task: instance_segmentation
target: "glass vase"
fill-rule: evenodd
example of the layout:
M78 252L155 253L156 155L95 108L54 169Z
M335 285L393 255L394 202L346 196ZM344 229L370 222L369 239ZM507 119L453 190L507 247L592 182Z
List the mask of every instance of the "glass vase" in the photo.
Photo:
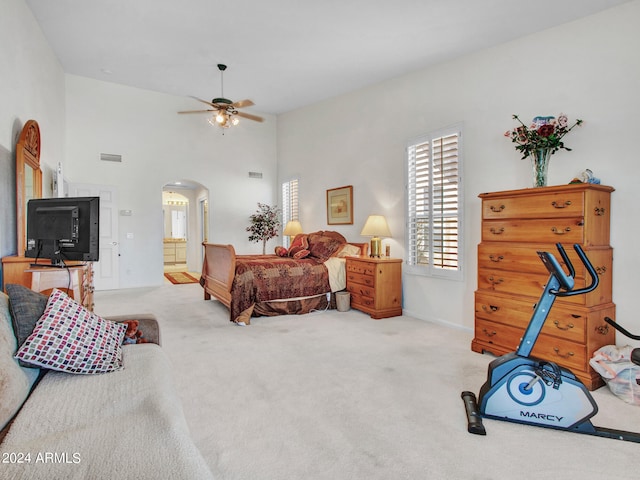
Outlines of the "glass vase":
M530 153L530 157L532 162L533 182L533 187L543 187L547 185L548 166L551 155L551 149L545 148L535 150Z

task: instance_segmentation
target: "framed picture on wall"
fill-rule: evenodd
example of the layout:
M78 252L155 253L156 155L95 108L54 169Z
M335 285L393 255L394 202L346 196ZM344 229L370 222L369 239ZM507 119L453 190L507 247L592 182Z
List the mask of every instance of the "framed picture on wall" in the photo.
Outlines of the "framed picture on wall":
M353 186L345 186L326 191L327 224L330 225L353 224Z

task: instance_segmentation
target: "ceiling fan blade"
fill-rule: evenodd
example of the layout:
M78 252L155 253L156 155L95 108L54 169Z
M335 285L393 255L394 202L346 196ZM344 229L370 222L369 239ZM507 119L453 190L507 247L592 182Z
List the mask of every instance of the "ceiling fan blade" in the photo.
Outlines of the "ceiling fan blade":
M186 111L182 111L176 112L179 114L184 114L199 113L203 113L214 112L217 110L209 109L207 110L198 110Z
M219 106L215 104L205 100L199 98L194 96L190 96L190 98L192 98L198 101L213 107L215 108L219 108Z
M251 106L255 105L254 104L254 102L248 99L246 99L244 100L238 101L231 104L232 107L237 108L241 108Z
M243 112L238 112L233 115L236 115L240 117L247 118L247 119L259 122L263 122L264 120L263 118L255 115L250 114Z

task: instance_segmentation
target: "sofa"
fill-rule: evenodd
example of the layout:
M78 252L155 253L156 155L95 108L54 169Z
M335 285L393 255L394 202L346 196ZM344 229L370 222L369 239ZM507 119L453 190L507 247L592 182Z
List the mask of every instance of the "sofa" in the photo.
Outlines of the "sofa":
M137 321L147 343L123 344L116 346L115 367L103 373L72 373L25 362L22 354L28 341L20 345L25 333L16 324L16 317L30 316L32 324L44 305L48 313L51 298L22 287L0 293L0 454L0 476L5 479L115 479L210 479L213 475L190 437L180 401L171 379L171 364L160 345L159 329L154 317L150 314L126 316ZM123 317L99 318L100 325L117 331L119 341L123 340ZM38 320L28 339L32 339L43 320Z

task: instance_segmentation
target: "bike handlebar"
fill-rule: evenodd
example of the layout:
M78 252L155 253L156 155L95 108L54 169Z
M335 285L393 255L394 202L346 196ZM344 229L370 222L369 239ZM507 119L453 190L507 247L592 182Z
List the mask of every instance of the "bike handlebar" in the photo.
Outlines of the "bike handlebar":
M552 291L553 294L563 297L584 294L592 291L597 288L599 281L597 273L582 248L579 244L574 244L573 247L581 261L584 265L591 278L591 284L584 288L575 290L561 291ZM575 270L561 243L557 243L556 246L568 269L571 277L575 277Z

